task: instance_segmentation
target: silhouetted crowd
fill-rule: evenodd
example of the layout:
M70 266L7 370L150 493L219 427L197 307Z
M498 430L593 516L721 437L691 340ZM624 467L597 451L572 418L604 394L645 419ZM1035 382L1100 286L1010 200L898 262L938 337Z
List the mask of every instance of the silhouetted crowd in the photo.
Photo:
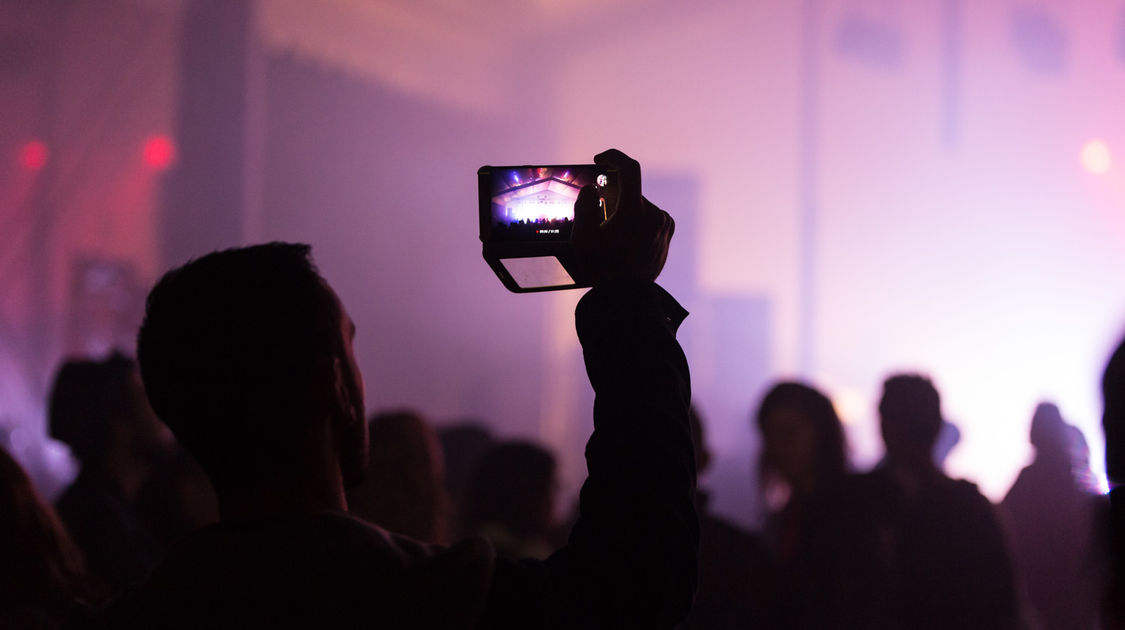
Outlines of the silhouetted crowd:
M260 627L517 628L710 628L1037 629L1125 627L1125 505L1117 491L1101 496L1093 482L1086 441L1051 402L1038 405L1029 426L1036 455L998 506L989 502L971 482L949 478L940 464L956 431L943 420L939 390L924 374L893 374L883 384L878 410L886 457L872 470L858 473L850 464L844 428L830 399L810 382L779 382L762 398L748 427L760 437L758 500L769 508L763 530L751 533L713 514L696 480L711 464L703 421L691 405L687 363L674 335L686 312L653 281L662 269L675 223L639 193L639 165L613 150L594 158L621 171L622 203L612 223L601 224L596 196L585 190L576 204L577 246L595 286L578 302L576 327L594 394L593 431L586 449L588 473L572 515L560 514L556 458L536 443L498 439L480 421L433 425L411 409L366 414L363 379L353 358L354 323L302 245L278 243L214 252L168 272L149 294L137 359L70 360L57 371L49 401L49 430L82 463L79 475L52 506L43 500L20 465L0 448L0 628L256 628ZM1111 483L1125 481L1125 342L1106 367L1103 384L1108 470Z
M945 477L933 449L943 422L937 389L922 375L894 375L886 381L879 409L887 456L871 471L857 475L849 467L844 429L829 398L808 383L781 382L760 401L753 427L761 437L759 492L771 511L762 532L748 532L709 512L705 489L695 492L700 522L699 581L694 604L682 628L1108 628L1107 589L1111 576L1109 503L1092 481L1088 448L1080 430L1065 422L1055 404L1041 403L1030 422L1030 439L1036 453L999 506L992 506L970 482ZM204 473L160 426L144 398L136 362L117 354L103 361L69 360L57 372L50 400L50 430L82 463L80 474L52 506L43 502L18 464L4 452L1 458L5 518L4 627L57 627L86 617L148 575L176 541L218 520L217 500ZM544 560L565 544L569 523L557 514L556 460L549 450L528 442L499 440L480 422L451 423L437 430L416 411L375 413L368 421L371 455L365 481L347 491L349 512L384 529L422 542L445 545L474 535L486 538L501 556ZM704 474L710 462L702 420L693 408L691 425L697 471Z

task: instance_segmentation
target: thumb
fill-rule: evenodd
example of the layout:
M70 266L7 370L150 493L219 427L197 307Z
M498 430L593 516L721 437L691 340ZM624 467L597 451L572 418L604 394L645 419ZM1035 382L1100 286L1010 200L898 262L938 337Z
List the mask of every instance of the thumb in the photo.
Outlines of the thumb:
M579 241L589 241L598 230L605 219L605 214L600 202L600 194L594 185L587 185L582 188L575 202L574 209L574 222L572 236L572 240Z

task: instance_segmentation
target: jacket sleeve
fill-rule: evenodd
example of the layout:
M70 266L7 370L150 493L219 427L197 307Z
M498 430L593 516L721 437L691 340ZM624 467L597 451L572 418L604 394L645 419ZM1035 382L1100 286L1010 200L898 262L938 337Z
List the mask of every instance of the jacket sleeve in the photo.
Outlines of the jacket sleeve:
M482 627L630 628L671 628L681 621L690 608L696 582L699 527L694 505L695 467L689 424L690 384L686 360L674 334L687 313L666 291L652 283L631 282L597 287L586 294L577 306L576 323L588 374L595 393L594 430L586 449L588 476L580 495L580 515L567 545L542 563L497 561Z

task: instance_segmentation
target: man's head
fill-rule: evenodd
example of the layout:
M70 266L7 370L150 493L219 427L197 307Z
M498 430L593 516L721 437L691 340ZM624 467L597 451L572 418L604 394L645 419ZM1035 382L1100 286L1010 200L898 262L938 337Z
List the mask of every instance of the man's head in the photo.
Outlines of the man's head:
M1030 431L1030 442L1040 456L1068 458L1071 452L1070 444L1071 440L1071 435L1059 409L1056 404L1049 402L1042 402L1037 405L1033 415Z
M138 357L145 389L154 410L205 469L218 487L225 479L242 477L262 466L283 465L305 446L304 441L330 423L334 451L346 480L362 474L366 457L366 425L363 409L363 385L350 348L355 328L333 291L320 276L310 258L310 247L302 244L273 243L212 253L168 272L150 292L138 340Z
M942 424L942 417L939 393L928 378L914 374L900 374L889 377L884 383L883 395L879 406L881 429L889 459L901 461L930 461L932 451Z

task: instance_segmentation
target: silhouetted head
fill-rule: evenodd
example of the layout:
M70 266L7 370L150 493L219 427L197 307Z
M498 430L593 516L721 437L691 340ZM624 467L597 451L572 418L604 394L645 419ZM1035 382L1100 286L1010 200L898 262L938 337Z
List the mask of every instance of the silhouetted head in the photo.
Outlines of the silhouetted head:
M1103 423L1106 446L1106 465L1107 475L1112 485L1125 484L1125 339L1116 348L1105 369L1102 382L1104 404Z
M487 524L501 525L514 535L525 540L545 537L553 525L556 487L556 460L550 452L540 446L527 442L513 441L499 444L491 448L481 459L470 484L464 516L466 527L472 530Z
M1082 430L1076 426L1067 424L1066 428L1067 436L1067 443L1070 450L1076 466L1088 468L1090 463L1090 452L1089 445Z
M1038 405L1033 415L1030 432L1030 442L1035 448L1039 456L1055 457L1070 460L1072 452L1068 427L1057 406L1049 402L1043 402Z
M879 407L882 434L888 459L903 462L931 462L931 454L942 424L941 406L939 393L928 378L914 374L899 374L889 378L884 382L883 393Z
M150 456L159 439L159 427L146 400L135 361L115 353L104 361L72 360L63 364L56 374L49 400L49 430L52 437L68 445L73 455L81 461L85 470L102 469L109 459L127 459L138 464Z
M463 420L439 429L438 436L444 461L445 481L455 510L464 504L472 476L479 464L481 457L497 443L483 422L475 420Z
M427 542L444 542L449 500L445 489L442 457L436 434L420 415L410 410L373 415L369 423L371 449L369 470L365 481L348 492L349 511L389 530Z
M138 340L138 356L145 388L154 410L220 488L226 480L281 466L290 466L309 445L305 439L326 429L332 432L334 453L345 481L360 480L366 467L367 427L363 411L363 383L351 351L354 326L336 296L314 267L307 244L272 243L211 253L168 272L150 292Z
M774 386L763 399L758 410L757 421L763 440L760 465L764 480L772 475L780 476L795 492L806 493L839 480L846 473L846 443L842 425L831 401L817 389L805 384L793 382L784 382Z

